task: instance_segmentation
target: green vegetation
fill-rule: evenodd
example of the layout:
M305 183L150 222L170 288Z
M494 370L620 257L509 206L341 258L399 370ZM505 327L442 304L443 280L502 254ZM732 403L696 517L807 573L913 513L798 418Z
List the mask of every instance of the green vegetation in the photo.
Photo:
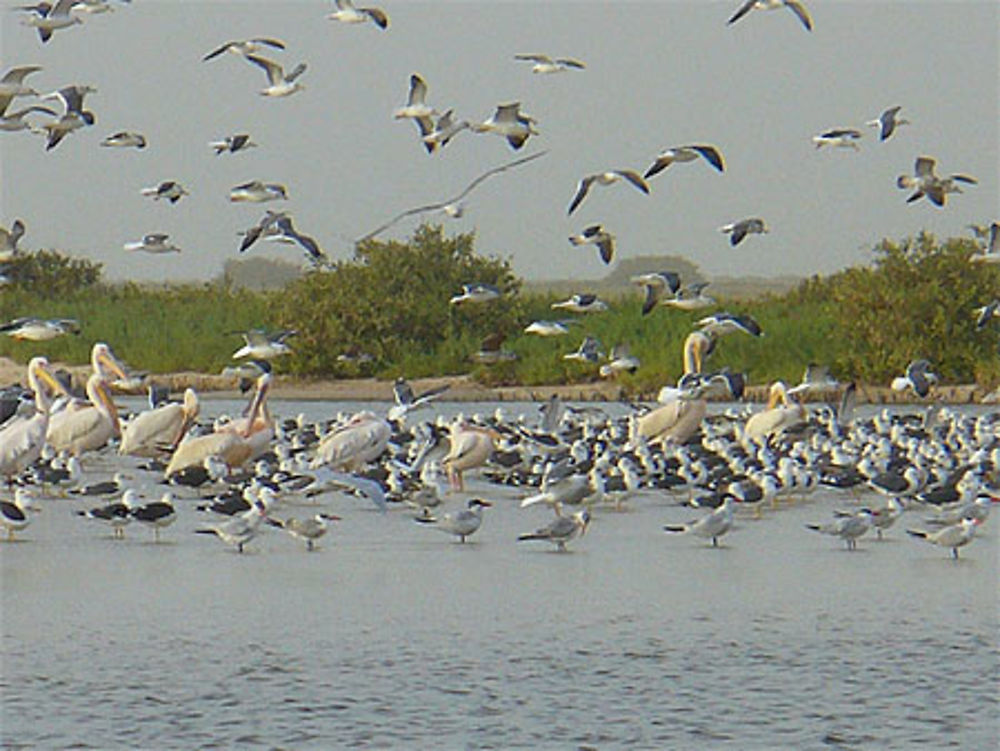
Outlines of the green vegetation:
M100 266L49 251L23 255L9 274L15 281L0 293L0 316L74 317L82 323L83 335L44 342L16 342L0 336L0 354L22 361L39 352L66 362L86 362L92 342L103 339L133 366L158 372L179 370L220 371L240 344L237 332L252 328L295 328L300 334L290 341L295 353L278 363L279 372L318 377L348 377L364 374L416 377L470 372L485 384L537 384L595 381L597 367L563 359L587 335L597 338L606 352L617 343L628 343L643 365L636 374L620 377L621 386L630 393L652 391L680 375L682 342L705 311L685 312L663 307L641 317L641 291L614 297L611 311L578 317L569 335L549 340L521 333L532 319L572 318L550 308L558 290L524 292L507 259L476 255L473 235L446 236L441 227L423 226L408 243L369 241L359 246L353 259L297 277L279 291L261 292L235 287L231 273L215 284L170 286L108 285L100 280ZM766 294L749 301L720 297L718 309L753 315L767 333L758 340L738 333L721 339L707 367L746 371L754 384L781 378L796 382L807 362L828 363L839 378L885 384L914 358L926 357L945 382L995 384L1000 378L996 326L976 332L972 310L1000 295L1000 269L967 261L976 244L959 238L940 243L926 234L897 243L884 241L874 248L874 263L806 280L790 292ZM487 334L506 335L504 347L517 353L518 360L491 366L473 364L470 358ZM450 305L448 300L467 282L490 282L505 292L502 298L482 305ZM374 360L364 367L337 359L344 353L369 353ZM628 271L662 270L660 264Z

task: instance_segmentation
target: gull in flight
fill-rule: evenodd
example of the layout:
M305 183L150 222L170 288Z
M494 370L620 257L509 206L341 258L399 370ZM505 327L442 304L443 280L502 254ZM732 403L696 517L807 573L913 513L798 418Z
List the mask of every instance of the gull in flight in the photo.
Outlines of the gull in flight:
M608 310L608 305L592 293L575 293L565 300L553 303L549 306L553 309L563 309L575 313L586 313L603 312Z
M128 131L120 131L108 136L101 141L101 146L107 147L126 148L133 147L139 149L145 148L147 144L146 138L142 134Z
M878 118L866 122L866 125L878 128L880 141L885 141L892 136L898 126L910 124L910 121L898 116L901 106L894 106L884 111Z
M403 377L398 377L394 383L393 388L395 403L389 410L387 415L390 420L396 420L402 418L411 411L415 410L434 400L450 388L450 384L446 384L432 388L415 395L411 386Z
M422 140L434 131L432 117L438 114L434 108L425 103L428 87L424 78L418 73L411 73L406 105L396 109L393 114L394 119L412 119L416 125ZM425 142L425 147L429 152L433 152L434 146Z
M247 54L244 59L264 69L267 75L269 85L260 91L261 95L269 97L286 97L304 89L305 85L295 80L307 69L306 63L300 62L290 73L286 75L282 66L275 61L252 54Z
M568 353L563 355L563 359L595 364L604 357L604 353L600 349L600 342L596 339L587 335L581 343L576 351Z
M247 202L258 203L276 200L288 200L287 188L283 184L271 183L266 184L259 180L255 180L235 186L230 190L229 197L230 202Z
M986 238L986 247L979 252L971 254L969 258L970 262L989 263L1000 263L1000 223L996 222L992 222L989 228Z
M42 128L32 125L24 119L28 115L35 112L47 114L54 117L59 116L56 111L44 106L34 105L10 112L6 110L12 98L0 95L0 130L7 132L14 132L24 130L30 130L34 132L42 132Z
M681 284L680 277L675 272L669 271L652 272L632 277L630 281L645 288L645 298L641 312L643 316L648 315L663 298L668 291L672 294L676 294L680 288Z
M929 200L938 207L944 207L948 193L961 193L962 189L954 183L978 184L977 178L963 174L953 174L945 178L941 178L934 173L936 162L932 157L920 156L915 161L914 176L900 175L897 179L897 186L902 189L912 189L916 191L908 197L907 203L914 202L926 195Z
M297 244L306 252L312 262L317 265L328 263L328 258L315 239L296 230L292 222L291 216L286 212L279 212L267 211L258 224L245 231L239 250L241 253L249 249L257 240L262 238L288 244Z
M26 229L24 223L19 219L15 219L9 230L7 228L0 226L0 263L11 261L18 251L17 245L20 239L25 233Z
M337 10L327 16L327 19L350 24L362 23L370 21L377 25L380 29L387 29L390 22L388 15L379 7L355 7L352 0L334 0Z
M141 189L141 195L155 199L153 200L167 199L171 204L175 204L184 196L189 195L188 191L178 182L170 180L161 182L159 185Z
M466 303L484 303L499 298L502 294L500 290L497 286L485 283L462 284L463 289L462 293L451 298L448 302L452 305L458 305Z
M458 537L460 542L465 543L468 537L477 531L482 523L483 509L494 505L488 501L474 497L468 501L465 509L455 513L447 513L440 517L426 516L418 516L414 518L416 522L427 525L431 525L435 528Z
M639 359L630 353L630 349L627 343L619 343L614 346L608 356L608 363L602 365L599 369L599 376L606 378L614 377L621 372L633 373L640 367L641 363Z
M96 120L94 115L91 111L83 109L83 100L87 94L96 92L96 89L88 85L71 85L46 95L42 99L57 99L63 104L65 112L58 120L44 124L41 128L33 129L33 132L44 132L48 134L46 150L50 150L60 143L63 138L71 132L87 125L93 125Z
M806 8L797 0L747 0L734 14L727 23L732 24L739 20L752 10L774 10L786 7L794 13L808 31L812 31L812 21Z
M533 127L537 120L529 115L520 112L520 101L498 105L494 114L484 122L472 124L471 129L477 133L494 133L505 138L514 150L520 149L528 139L530 135L538 135L538 131Z
M735 247L746 238L748 234L755 233L766 233L770 231L763 219L754 217L727 224L719 228L720 232L730 234L730 244Z
M515 54L514 60L530 62L534 63L531 69L534 74L549 74L563 72L571 70L583 70L586 66L583 62L573 58L553 58L544 54Z
M215 150L215 154L218 155L226 152L230 153L234 153L257 146L251 139L249 134L233 134L235 135L226 136L221 140L210 142L209 146Z
M696 161L700 156L719 172L725 172L725 166L722 154L716 147L706 144L693 144L689 145L671 147L664 150L657 156L654 162L647 170L643 176L647 180L675 163Z
M548 151L542 151L507 163L493 168L478 176L456 195L443 201L416 207L402 212L357 240L356 242L360 243L375 237L401 220L409 216L440 210L450 217L459 218L464 212L461 201L486 180L495 175L534 160L545 155Z
M13 339L35 341L46 341L68 333L79 335L81 331L79 322L74 319L44 319L29 317L21 317L0 325L0 333L5 333Z
M232 332L241 334L247 343L233 354L233 360L247 357L257 360L265 360L291 353L291 349L284 341L298 332L294 330L283 330L271 333L261 329L256 329L244 332Z
M862 133L856 129L846 128L833 128L813 137L812 140L817 149L827 146L831 146L839 148L850 148L855 150L859 150L858 142L862 137Z
M645 194L649 194L649 187L645 179L637 171L626 169L610 170L585 176L580 182L576 192L568 208L567 215L571 215L582 202L588 194L593 185L609 186L624 179Z
M469 121L463 119L458 121L453 120L454 110L449 109L439 117L432 130L422 136L422 140L428 153L432 153L439 148L443 148L457 133L472 127Z
M749 315L739 315L726 312L720 312L700 319L697 323L701 331L712 337L722 336L731 333L741 332L754 337L759 337L763 335L762 327Z
M597 224L586 227L581 233L568 237L569 241L572 245L577 246L588 244L594 244L598 249L602 260L605 264L609 264L613 258L615 247L615 239L613 235L605 230L602 225Z
M24 79L29 75L43 69L39 65L28 65L14 67L5 72L0 81L0 104L19 96L38 96L38 91L24 84Z
M930 370L930 363L924 359L917 359L908 365L904 375L895 377L891 383L891 390L901 392L909 389L920 398L924 398L929 395L931 387L939 381L937 375Z
M207 61L228 52L234 54L246 56L260 51L264 46L284 50L286 44L280 40L273 38L253 38L253 39L229 41L221 45L204 56L202 60Z
M59 0L53 5L46 3L40 3L34 6L24 6L22 10L30 10L31 14L22 21L23 25L31 26L37 29L42 43L48 42L54 31L67 28L82 23L82 19L70 13L71 9L77 4L79 0Z
M168 242L170 236L165 233L150 233L143 236L142 240L126 243L123 247L125 251L139 251L154 254L161 254L175 252L181 252L180 248Z

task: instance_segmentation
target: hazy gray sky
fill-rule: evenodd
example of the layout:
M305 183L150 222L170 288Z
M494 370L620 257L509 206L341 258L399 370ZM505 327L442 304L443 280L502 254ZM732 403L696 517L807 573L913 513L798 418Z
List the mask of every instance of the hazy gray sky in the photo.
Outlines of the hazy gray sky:
M600 221L618 237L618 258L665 252L685 256L711 275L817 274L865 261L874 242L927 230L945 236L966 234L965 225L998 219L998 42L1000 6L997 2L805 0L815 25L809 34L789 11L753 12L731 27L725 24L740 0L671 2L390 2L380 4L392 16L389 31L326 21L333 3L139 0L55 34L45 46L4 1L0 50L1 66L43 65L29 81L46 92L75 82L99 89L86 100L98 121L46 154L41 136L0 132L0 224L24 219L26 248L53 247L103 262L110 279L181 280L214 277L237 252L237 232L255 223L267 207L288 208L300 230L314 236L333 259L351 257L351 241L406 208L450 197L485 170L541 148L548 156L488 181L470 196L466 217L446 222L451 232L476 230L479 252L512 257L515 272L529 278L594 277L606 272L593 247L573 248L566 237ZM426 155L412 123L392 120L415 70L429 82L428 103L468 119L485 119L498 103L519 100L542 132L516 154L499 137L461 133L439 155ZM581 176L609 168L646 169L662 148L695 142L715 143L725 155L728 170L721 176L702 162L676 165L652 180L649 197L624 184L595 189L572 218L565 211ZM288 50L265 53L290 67L306 60L305 91L276 101L258 95L265 74L232 54L202 63L201 56L226 40L271 35L285 40ZM924 201L908 206L894 178L912 170L916 155L936 156L940 173L970 173L980 180L940 210ZM257 178L288 185L288 204L229 204L229 187ZM513 54L543 52L586 60L586 71L538 77ZM811 136L836 125L865 129L860 152L813 148ZM129 255L121 245L153 231L167 232L184 251L180 256ZM766 219L772 231L732 248L718 226L754 214ZM883 144L863 123L895 103L912 123ZM140 197L139 190L165 179L179 179L192 193L175 206ZM249 132L261 148L215 157L207 142L233 132ZM100 139L122 129L141 131L150 142L144 151L101 148ZM299 261L300 251L267 244L250 252ZM418 222L407 219L383 237L406 238Z

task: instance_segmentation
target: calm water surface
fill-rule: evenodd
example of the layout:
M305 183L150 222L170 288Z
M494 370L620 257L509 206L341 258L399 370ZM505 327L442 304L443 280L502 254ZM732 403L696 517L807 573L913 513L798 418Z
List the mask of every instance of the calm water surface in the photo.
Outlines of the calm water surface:
M131 525L123 542L72 513L92 503L48 498L18 542L2 544L2 706L0 744L3 748L564 749L581 748L992 749L998 740L998 518L991 518L956 563L946 552L906 537L904 528L921 526L922 512L909 511L882 543L865 537L855 552L803 528L856 501L818 491L807 501L741 521L717 551L695 538L665 535L661 525L695 517L670 496L649 492L632 499L626 511L598 510L588 534L563 555L515 536L548 522L551 511L517 506L517 492L474 480L450 507L475 494L495 500L478 534L466 545L413 522L404 509L379 515L368 502L336 493L322 497L323 508L344 517L311 555L281 530L268 529L240 556L213 537L192 534L207 522L192 498L178 501L178 521L154 544L150 530ZM136 461L92 457L87 472L105 477L122 463L149 495L158 494L154 477L135 470ZM358 405L277 403L276 413L324 418ZM318 509L287 504L273 515L305 517ZM475 407L443 405L441 411Z

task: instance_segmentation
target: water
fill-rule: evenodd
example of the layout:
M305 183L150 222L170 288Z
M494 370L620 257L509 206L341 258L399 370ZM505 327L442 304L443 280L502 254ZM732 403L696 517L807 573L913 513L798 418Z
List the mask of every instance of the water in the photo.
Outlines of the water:
M743 518L718 550L699 539L665 534L660 527L697 516L662 494L646 493L631 500L626 511L598 510L588 534L563 555L538 542L516 543L516 535L546 523L551 511L518 508L514 492L473 479L464 495L492 498L482 529L466 545L418 524L399 508L380 516L369 503L349 496L325 495L323 507L343 517L311 554L281 530L268 529L240 556L212 537L192 534L206 520L190 500L179 501L179 518L156 545L151 532L133 523L122 542L72 512L91 503L47 498L18 543L2 544L2 706L0 744L3 748L565 749L570 748L995 749L998 723L997 519L991 518L956 563L942 550L905 536L904 528L921 526L921 512L908 512L882 542L863 537L856 553L803 527L855 502L824 492L759 519ZM278 414L328 417L344 405L277 403ZM89 461L88 470L105 477L112 465L105 459ZM289 506L274 515L310 515L316 508ZM135 481L156 492L151 479L135 471Z

